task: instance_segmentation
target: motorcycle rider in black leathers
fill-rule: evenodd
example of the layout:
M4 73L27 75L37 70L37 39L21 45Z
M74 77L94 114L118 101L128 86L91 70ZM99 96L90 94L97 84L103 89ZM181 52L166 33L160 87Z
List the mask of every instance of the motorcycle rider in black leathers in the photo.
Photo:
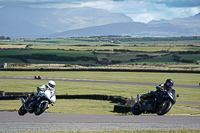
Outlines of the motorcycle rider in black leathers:
M146 98L154 96L154 95L164 91L166 91L170 89L172 89L174 83L172 79L167 79L165 83L161 83L160 85L156 86L156 89L158 90L154 91L150 91L146 94L141 95L141 98L147 99Z

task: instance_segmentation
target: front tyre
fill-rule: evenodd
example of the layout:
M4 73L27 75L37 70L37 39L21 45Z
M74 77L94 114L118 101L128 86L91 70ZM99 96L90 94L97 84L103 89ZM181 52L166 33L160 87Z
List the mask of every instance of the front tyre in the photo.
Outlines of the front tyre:
M21 116L25 115L27 112L27 111L24 107L24 105L22 105L18 111L18 114Z
M48 107L48 103L46 102L45 102L41 104L34 113L36 114L34 115L39 115L43 113Z
M142 113L144 112L140 109L140 108L137 102L133 107L132 110L133 115L140 115Z
M172 102L169 100L165 100L161 102L157 107L157 112L156 110L157 115L163 115L167 113L171 108L172 106Z

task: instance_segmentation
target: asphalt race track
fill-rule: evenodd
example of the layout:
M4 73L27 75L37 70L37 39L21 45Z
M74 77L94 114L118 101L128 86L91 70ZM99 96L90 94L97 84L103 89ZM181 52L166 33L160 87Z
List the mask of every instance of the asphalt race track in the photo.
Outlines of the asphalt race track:
M36 116L32 114L27 114L24 116L19 116L17 112L0 112L0 132L31 132L44 131L42 132L49 131L93 131L116 130L145 130L149 129L154 130L161 130L184 129L200 129L200 116L193 116L181 115L171 116L167 115L163 116L151 115L143 115L139 116L127 115L113 115L91 114L80 114L48 113L44 113L40 116Z

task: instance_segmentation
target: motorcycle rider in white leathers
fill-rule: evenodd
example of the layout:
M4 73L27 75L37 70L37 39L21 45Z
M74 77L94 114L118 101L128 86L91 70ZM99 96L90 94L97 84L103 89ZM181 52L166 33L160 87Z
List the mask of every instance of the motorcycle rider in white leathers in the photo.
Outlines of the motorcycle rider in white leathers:
M40 91L44 91L48 89L54 94L55 94L55 89L54 89L56 84L55 83L53 80L49 80L51 81L48 81L47 85L44 85L37 87L37 92L33 93L30 95L29 96L26 100L25 103L26 108L31 110L32 109L31 105L29 105L31 102L37 98Z

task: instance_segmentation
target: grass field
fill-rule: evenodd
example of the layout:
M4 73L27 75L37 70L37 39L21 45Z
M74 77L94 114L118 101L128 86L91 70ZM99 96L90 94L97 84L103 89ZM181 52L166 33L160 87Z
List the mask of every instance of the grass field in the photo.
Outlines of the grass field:
M169 51L200 51L200 46L176 46L174 47Z
M19 63L38 64L83 64L81 65L88 64L92 64L92 65L96 63L94 60L95 60L95 56L89 51L81 51L83 52L75 51L71 51L55 50L51 49L47 50L41 49L40 50L36 49L0 49L0 55L3 57L0 57L0 63L6 63L4 62L13 63ZM93 61L91 60L89 59L93 59ZM88 60L84 59L87 58Z
M178 68L199 68L200 61L199 56L200 58L199 50L200 52L200 41L199 37L179 37L153 38L149 37L145 38L124 37L116 36L108 36L102 37L74 38L68 38L46 39L31 39L9 40L0 40L0 63L18 63L41 64L62 64L71 65L94 66L100 66L116 64L120 65L123 64L134 64L157 65L163 65L169 69L173 67ZM178 61L174 59L174 55L180 57ZM43 56L48 57L50 58L43 58ZM71 60L68 58L74 58Z
M136 46L132 47L128 46L120 46L122 45L116 46L74 46L76 45L70 46L63 46L58 45L54 46L50 46L47 48L52 49L57 49L72 50L108 50L113 51L114 49L118 49L118 50L122 49L126 50L139 51L165 51L171 47L167 46L148 46L150 47L146 46ZM45 45L35 45L30 48L37 49L45 49L48 47ZM195 47L193 50L196 51Z
M61 56L75 57L82 56L93 57L92 53L91 52L87 52L86 50L86 52L70 51L54 50L46 50L40 49L42 50L36 49L25 50L23 49L8 49L4 50L0 49L1 54L2 56L9 55L19 55L19 54L23 55L38 54L49 54Z
M164 44L171 45L175 43L180 44L190 45L195 44L200 42L199 37L159 37L155 38L147 37L142 38L138 37L139 38L135 37L111 36L101 36L97 37L86 37L80 38L82 37L76 38L66 38L48 39L29 39L11 40L7 41L3 40L0 40L0 43L3 44L20 44L43 45L86 45L92 45L92 46L109 44L114 45L121 45L126 46L137 45L141 46L162 45Z
M161 73L123 72L0 72L0 76L23 77L32 77L35 75L39 75L43 78L44 77L78 79L102 80L119 81L141 82L158 83L158 84L164 82L168 78L172 78L176 84L198 85L200 79L199 74L173 73ZM151 86L128 85L124 85L93 83L82 83L68 82L56 81L56 94L65 94L74 95L89 94L116 95L126 97L131 97L136 98L137 93L146 93L151 90L155 90L155 87ZM107 101L85 100L57 100L54 107L50 107L49 112L75 113L88 113L115 114L111 111L113 111L114 104ZM36 80L31 81L21 80L12 80L0 79L0 90L6 91L17 92L31 92L36 91L36 87L46 83L46 81ZM180 96L177 100L177 102L200 102L200 93L198 89L186 88L175 88L176 92L180 94ZM199 107L200 105L188 104L182 104L178 103L173 106L171 111L167 114L200 114L200 110L192 108L188 108L187 106L194 107ZM18 110L21 104L19 100L13 101L0 101L0 110Z

